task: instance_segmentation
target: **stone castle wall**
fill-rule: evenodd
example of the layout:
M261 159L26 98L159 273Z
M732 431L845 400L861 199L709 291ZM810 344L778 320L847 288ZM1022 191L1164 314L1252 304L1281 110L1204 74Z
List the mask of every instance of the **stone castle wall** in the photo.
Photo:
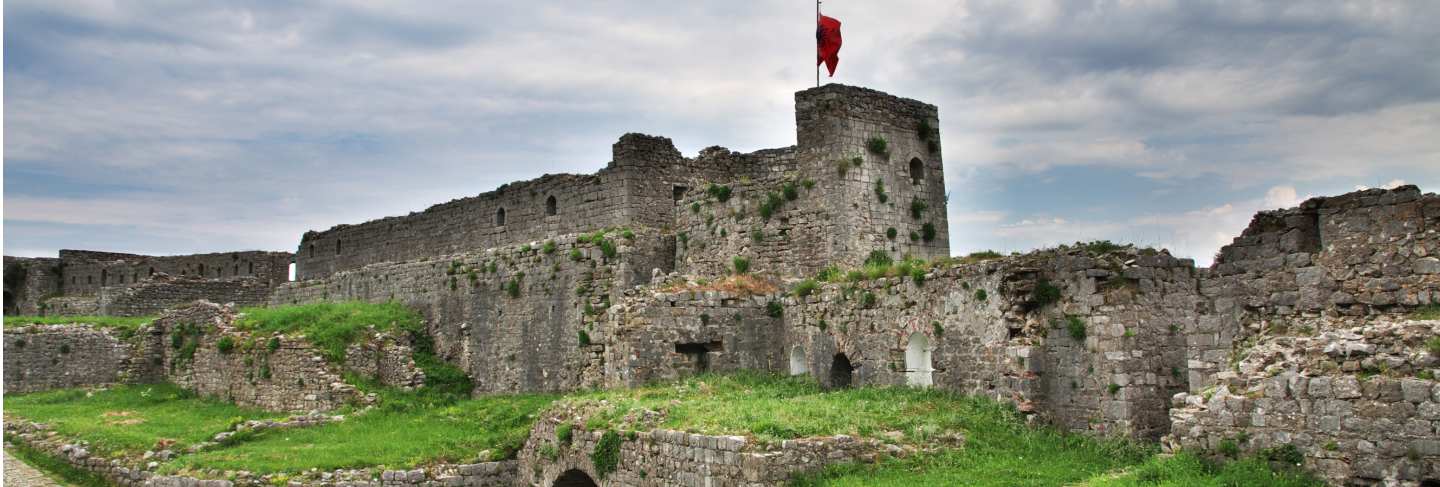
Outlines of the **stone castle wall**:
M273 288L268 282L256 277L242 277L222 280L178 277L163 275L136 284L124 286L110 286L102 288L98 300L98 314L114 316L155 316L170 308L181 306L202 299L219 303L232 303L239 307L260 306L267 304Z
M61 294L61 268L59 259L47 258L27 258L4 256L4 315L40 315L45 300Z
M158 273L207 279L256 278L270 287L288 281L289 265L294 256L286 252L247 251L173 256L151 256L78 250L61 250L59 254L63 273L62 293L67 296L92 296L100 294L105 286L133 285L149 279Z
M101 386L125 382L135 377L136 368L143 368L143 357L136 354L122 331L77 325L31 325L4 329L4 378L3 385L5 393L22 393L64 388Z
M377 264L327 277L282 285L272 297L272 304L336 301L401 302L425 314L439 356L469 372L479 392L554 391L573 390L586 386L583 377L598 377L601 357L582 343L581 332L599 335L592 325L622 290L649 282L655 269L667 272L672 264L674 240L652 229L635 229L631 240L618 231L604 237L614 248L614 256L606 256L603 246L582 235L569 235L527 244L400 263ZM554 242L554 250L547 253L546 242Z

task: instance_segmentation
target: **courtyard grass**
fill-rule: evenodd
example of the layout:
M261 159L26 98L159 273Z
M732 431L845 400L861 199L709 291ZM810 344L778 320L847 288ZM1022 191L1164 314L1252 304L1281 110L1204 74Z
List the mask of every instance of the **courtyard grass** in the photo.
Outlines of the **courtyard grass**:
M269 430L247 435L227 446L180 457L162 466L161 471L171 473L213 469L224 470L246 470L260 474L297 472L313 468L323 470L372 467L393 468L411 468L427 464L487 461L510 458L521 448L540 412L558 396L541 394L500 395L461 400L445 404L423 397L391 390L383 393L382 406L374 410L352 415L343 421L305 428ZM478 456L486 449L490 452L484 459Z
M207 440L240 421L280 416L278 414L243 408L222 401L198 398L189 392L169 384L122 385L99 391L72 389L23 394L7 394L4 398L5 415L48 424L64 437L90 441L92 452L107 456L136 456L163 443L171 444L170 448L177 451L195 443Z
M1181 453L1171 457L1154 457L1142 464L1115 475L1103 475L1084 483L1081 487L1222 487L1259 485L1277 487L1324 487L1324 482L1296 469L1289 468L1277 470L1271 468L1268 462L1255 457L1216 464L1189 453Z
M87 316L4 316L4 328L12 328L35 324L56 325L67 325L71 324L86 325L104 328L113 328L133 331L141 326L154 321L155 317Z

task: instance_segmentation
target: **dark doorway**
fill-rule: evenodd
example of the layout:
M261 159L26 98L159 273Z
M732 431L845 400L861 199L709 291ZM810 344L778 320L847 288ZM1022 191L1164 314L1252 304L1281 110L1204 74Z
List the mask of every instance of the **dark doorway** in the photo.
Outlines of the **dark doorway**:
M710 352L724 352L723 342L719 341L702 343L675 343L675 352L685 355L689 362L693 365L695 373L699 374L708 372L710 365Z
M677 203L681 201L684 197L688 190L688 187L682 186L673 186L672 195L673 201Z
M853 383L853 378L854 368L851 362L845 354L841 353L834 356L830 373L830 382L832 388L850 388Z
M924 170L924 163L918 158L914 158L910 161L909 174L913 184L918 185L924 183L925 179Z
M556 198L552 195L547 198L546 203L546 216L554 216L558 213L557 202Z
M554 487L598 487L598 484L588 475L584 472L578 469L571 469L558 477L552 485Z

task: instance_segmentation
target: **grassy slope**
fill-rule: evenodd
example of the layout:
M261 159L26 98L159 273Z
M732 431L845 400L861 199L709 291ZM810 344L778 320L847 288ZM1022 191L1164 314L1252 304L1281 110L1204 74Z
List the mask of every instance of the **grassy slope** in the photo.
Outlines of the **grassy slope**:
M322 303L264 308L260 307L241 309L244 315L235 324L239 329L268 333L301 333L331 361L338 362L343 360L345 348L371 326L381 331L397 330L407 332L423 331L422 319L419 314L398 303L375 304L358 302Z
M74 324L91 325L104 328L115 328L133 330L140 326L154 321L155 317L128 317L106 316L4 316L4 327L9 328L35 324Z
M1127 470L1119 475L1099 476L1083 484L1084 487L1218 487L1241 486L1305 487L1324 487L1325 484L1308 475L1294 471L1276 471L1271 469L1267 462L1252 458L1230 462L1218 467L1193 455L1182 453L1173 457L1165 458L1155 457L1143 464Z
M176 449L211 438L214 434L227 430L234 421L271 417L275 415L218 401L197 398L171 384L121 386L91 393L83 390L62 390L20 395L5 395L4 404L5 414L49 424L56 431L68 437L90 440L92 451L106 455L136 455L152 448L162 439L175 440Z
M449 404L422 404L411 407L388 407L353 416L345 421L310 428L266 431L230 446L179 458L164 467L164 471L181 471L189 469L220 469L247 470L259 473L292 472L313 468L324 470L382 465L391 468L406 468L429 463L475 461L482 450L492 450L492 458L510 457L522 446L539 411L552 402L555 396L539 395L507 395L464 400Z

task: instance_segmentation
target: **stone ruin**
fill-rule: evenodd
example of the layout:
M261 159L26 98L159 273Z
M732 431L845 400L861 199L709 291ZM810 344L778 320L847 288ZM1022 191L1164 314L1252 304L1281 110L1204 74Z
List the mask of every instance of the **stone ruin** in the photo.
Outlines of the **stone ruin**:
M290 254L269 254L253 273L267 276L263 302L275 305L336 301L401 302L423 313L438 355L469 373L478 393L576 390L594 387L624 387L711 371L751 369L809 376L829 387L909 385L994 397L1063 429L1161 442L1168 449L1283 454L1338 485L1419 485L1440 480L1440 385L1434 380L1440 353L1433 345L1440 322L1409 319L1415 309L1440 304L1440 197L1411 186L1311 199L1296 208L1261 212L1208 269L1156 249L1080 244L992 258L951 259L937 107L865 89L832 84L796 93L797 145L742 154L715 146L686 158L665 138L627 133L613 146L613 161L592 175L548 175L406 215L305 233L294 255L296 282L271 274ZM146 298L154 306L125 305L123 296L146 295L134 259L85 254L90 264L67 263L13 260L28 271L11 286L11 258L6 258L6 314L79 296L98 313L128 314L178 302ZM646 434L640 454L657 486L730 478L737 485L771 485L772 472L744 468L744 439L657 432ZM554 424L543 420L518 461L468 470L510 474L518 485L563 485L594 474L582 456L549 464L533 452ZM65 367L32 366L11 352L20 333L6 332L6 387L42 388L133 380L130 375L89 371L61 381L48 376ZM944 262L926 271L847 282L801 284L829 267L859 268L876 253ZM386 484L424 483L445 472L386 472ZM111 351L117 371L141 362L134 351ZM121 293L106 285L122 264L132 278ZM648 453L661 451L707 460L704 466ZM865 458L862 447L844 447L842 458ZM37 370L24 380L9 375L16 366ZM254 402L288 393L255 390ZM795 445L796 453L839 447ZM622 470L616 478L644 478Z

